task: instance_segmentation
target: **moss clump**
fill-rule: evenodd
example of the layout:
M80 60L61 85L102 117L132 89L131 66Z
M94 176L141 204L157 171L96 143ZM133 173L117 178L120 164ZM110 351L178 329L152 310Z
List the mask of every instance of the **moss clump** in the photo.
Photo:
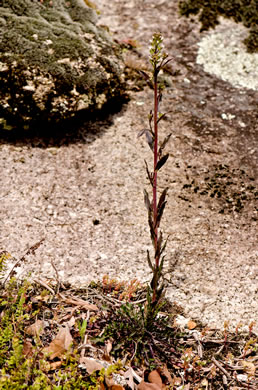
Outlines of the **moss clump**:
M101 110L104 105L112 99L119 99L124 95L125 87L123 80L123 63L119 47L113 41L104 29L96 25L97 19L95 11L78 0L57 0L51 3L47 0L43 2L24 0L4 0L2 9L0 6L0 30L1 34L0 47L0 129L19 128L23 129L36 128L43 123L56 123L74 117L80 109L89 112Z
M215 28L219 22L217 17L222 16L226 18L233 18L234 21L242 24L249 29L249 36L244 41L248 52L258 52L258 5L257 0L182 0L179 3L179 11L181 15L188 17L191 15L195 15L199 14L199 19L201 23L201 27L200 31L204 31L210 28Z

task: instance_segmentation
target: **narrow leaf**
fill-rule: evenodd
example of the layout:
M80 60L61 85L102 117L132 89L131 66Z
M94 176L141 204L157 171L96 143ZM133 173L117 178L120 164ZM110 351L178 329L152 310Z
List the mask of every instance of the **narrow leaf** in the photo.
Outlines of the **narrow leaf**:
M151 150L153 151L154 139L154 138L151 132L147 129L145 129L141 130L137 135L137 138L141 137L144 133L145 134L148 144Z
M155 253L155 259L160 257L160 253L162 241L162 232L160 232L157 244L157 247Z
M145 133L147 141L147 142L149 146L152 151L154 150L154 139L152 135L149 130L146 130Z
M149 213L151 209L150 199L149 201L149 196L146 190L145 189L143 190L144 194L144 199L145 205L148 211Z
M159 289L157 289L156 293L158 303L162 297L164 288L165 287L163 283ZM163 305L164 305L161 301L161 303L157 308L156 315L157 315Z
M141 70L137 70L137 71L146 81L150 81L150 79L149 75L145 72Z
M150 88L153 89L153 83L149 75L145 72L141 70L137 70L138 74L144 79L145 79L145 80Z
M170 134L167 135L169 136L166 136L160 146L159 150L159 154L161 154L163 149L164 149L170 138L172 134L171 132ZM165 113L164 115L166 115Z
M162 113L159 117L157 121L157 125L162 119L165 119L166 115L166 113Z
M164 202L167 194L168 188L167 186L163 191L161 195L160 196L157 208L158 211L159 209Z
M147 307L150 307L151 303L151 296L152 292L150 287L148 285L147 287L147 303L148 303Z
M161 168L166 162L169 156L169 154L167 154L162 157L161 158L157 163L155 169L155 171L157 171L161 169Z
M155 225L155 227L159 227L160 222L164 211L165 206L167 202L165 200L160 207L160 208L157 213L157 217Z
M152 242L152 243L155 249L155 239L156 235L153 225L152 216L150 211L149 213L148 218L149 228L150 226L150 231Z
M137 135L137 138L141 137L144 133L145 134L146 129L141 130Z
M152 271L154 270L154 268L150 258L149 250L147 250L147 258L148 264Z
M161 100L162 102L162 96L161 89L157 97L157 110L159 111Z
M158 280L158 268L155 268L153 271L153 277L151 283L151 288L156 291L157 284Z
M147 164L146 160L144 160L146 167L146 173L147 171L148 178L150 182L150 183L152 186L153 188L153 177L148 168L148 164Z
M174 59L170 58L166 60L166 59L163 60L161 64L161 68L163 68L164 70L164 68L167 64L173 60Z
M161 255L164 251L166 247L169 236L166 238L166 240L161 249L160 254Z
M165 254L164 257L163 255L159 266L159 275L161 275L164 263L165 258Z

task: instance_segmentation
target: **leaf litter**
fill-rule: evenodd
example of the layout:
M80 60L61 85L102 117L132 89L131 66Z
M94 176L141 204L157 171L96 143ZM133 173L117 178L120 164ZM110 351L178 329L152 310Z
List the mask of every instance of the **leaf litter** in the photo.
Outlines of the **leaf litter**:
M26 291L23 309L28 315L23 324L22 342L24 359L35 358L35 366L42 358L46 361L45 372L54 384L55 373L69 370L65 363L68 355L75 357L77 375L82 377L82 387L94 379L96 388L118 390L158 390L169 389L184 390L228 388L232 390L248 389L252 390L257 389L258 383L257 369L258 361L258 338L252 331L252 323L245 334L236 329L235 333L229 333L227 323L223 330L207 328L195 319L185 318L182 308L167 302L160 312L151 330L141 334L134 331L133 321L138 319L128 316L121 317L121 308L126 305L133 308L135 313L145 306L146 300L146 288L138 283L133 292L129 289L130 298L126 299L124 294L129 284L107 279L102 283L93 283L86 289L75 289L68 285L60 287L55 282L45 281L49 290L36 283L30 284ZM1 320L8 309L7 289L1 286ZM123 338L125 334L122 327L116 327L117 323L128 326L127 339ZM5 363L1 363L0 370L6 369ZM85 332L81 331L84 323ZM138 344L142 349L136 349ZM10 345L7 357L10 352ZM49 292L54 291L54 295Z

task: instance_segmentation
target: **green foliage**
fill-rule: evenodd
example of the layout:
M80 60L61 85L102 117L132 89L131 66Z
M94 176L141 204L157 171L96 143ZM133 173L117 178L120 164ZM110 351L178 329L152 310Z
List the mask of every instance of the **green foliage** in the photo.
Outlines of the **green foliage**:
M114 352L118 351L123 343L125 348L129 347L133 342L139 342L143 339L145 330L145 322L144 307L142 304L136 305L129 303L125 304L120 306L117 310L113 312L109 312L109 317L113 320L109 322L102 337L95 340L98 342L102 342L110 337L116 339L116 344L113 348Z
M152 343L152 334L155 334L155 331L162 329L160 328L166 329L166 323L167 319L159 318L157 315L160 310L161 306L155 306L151 305L151 296L149 293L149 304L139 304L127 303L121 306L117 309L108 311L108 316L109 320L104 332L101 337L97 337L94 341L97 343L102 343L106 340L115 340L112 350L112 354L117 358L122 356L127 353L134 357L135 361L139 361L143 356L149 363L153 358L153 352L150 346Z
M8 252L4 251L0 253L0 281L2 276L2 274L4 273L6 266L5 268L5 263L11 256Z
M84 340L85 335L87 327L87 320L85 319L83 319L82 322L78 322L78 327L80 336L82 341Z
M101 380L97 374L84 377L79 367L79 362L80 356L76 351L72 351L63 356L61 367L53 372L49 363L42 351L43 347L42 342L38 336L34 336L30 342L30 348L29 353L26 353L26 333L25 329L29 324L34 323L39 310L32 310L30 299L33 286L28 281L18 282L14 277L4 286L0 284L0 311L1 315L0 320L0 390L19 390L23 389L34 390L63 390L98 389ZM5 262L11 256L5 252L0 254L0 280L5 268ZM86 329L87 323L84 319L79 327L80 334L83 339Z
M89 390L99 390L102 383L103 384L105 380L105 378L112 376L113 373L117 373L122 367L122 365L120 361L117 362L117 363L109 365L109 367L105 369L104 368L98 371L93 372L90 377L90 381L86 388Z
M218 17L222 16L226 18L232 18L236 23L240 22L249 29L249 36L244 41L248 51L251 52L258 52L258 5L257 0L182 0L179 3L179 11L181 15L188 17L191 15L195 15L199 14L199 19L201 23L201 31L207 30L210 28L215 28L218 23Z

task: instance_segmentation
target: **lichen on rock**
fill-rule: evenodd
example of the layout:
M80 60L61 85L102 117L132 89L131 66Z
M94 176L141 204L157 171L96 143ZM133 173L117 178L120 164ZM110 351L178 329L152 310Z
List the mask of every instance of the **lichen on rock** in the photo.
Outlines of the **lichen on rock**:
M0 128L29 127L36 122L44 120L51 121L57 121L73 116L81 109L92 110L99 109L112 98L120 97L124 92L123 71L123 61L118 47L112 40L105 29L97 26L97 15L95 11L87 6L83 0L56 0L52 2L47 0L43 2L30 0L3 0L3 5L0 10Z
M216 27L219 23L219 17L221 16L225 18L233 20L237 23L241 23L249 30L249 34L243 42L246 46L248 52L253 53L258 52L258 8L257 1L243 0L208 0L204 1L198 0L179 0L179 10L181 15L188 17L191 15L199 15L199 20L201 24L200 31L205 31Z

